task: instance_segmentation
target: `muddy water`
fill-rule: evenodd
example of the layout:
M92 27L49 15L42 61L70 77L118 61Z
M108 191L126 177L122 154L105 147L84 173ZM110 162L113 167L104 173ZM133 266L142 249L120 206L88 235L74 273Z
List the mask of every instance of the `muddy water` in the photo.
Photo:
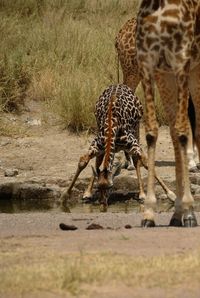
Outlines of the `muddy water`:
M9 199L0 199L0 213L21 213L26 212L30 213L35 212L56 212L79 213L87 213L100 212L100 207L98 201L91 203L87 202L82 202L78 199L64 207L60 203L58 200L39 199L23 200L18 199L13 200ZM114 200L111 196L107 212L117 213L118 212L128 213L135 212L141 212L142 203L137 199L137 194L135 194L135 199L132 193L132 199L129 198L130 195L126 196L120 196L118 193L117 196L113 196L118 199ZM168 201L163 201L159 200L157 206L157 211L161 212L174 211L174 206ZM195 211L200 212L200 201L195 201Z
M80 213L87 213L100 212L100 207L98 203L81 203L81 202L70 204L64 208L60 203L50 200L0 200L0 213L6 213L39 212L57 212ZM135 212L140 212L141 208L141 204L139 202L132 200L124 202L117 202L109 204L107 212L117 213L118 212L128 213ZM167 203L158 203L158 212L164 211L173 210L171 205Z
M99 204L97 203L81 203L81 202L70 204L65 207L61 206L59 203L48 200L22 200L24 201L18 200L0 200L0 213L10 213L33 212L56 212L81 213L91 213L100 211ZM121 212L128 213L133 211L138 212L140 209L140 204L131 200L130 202L123 202L125 203L120 202L113 204L109 205L108 212Z

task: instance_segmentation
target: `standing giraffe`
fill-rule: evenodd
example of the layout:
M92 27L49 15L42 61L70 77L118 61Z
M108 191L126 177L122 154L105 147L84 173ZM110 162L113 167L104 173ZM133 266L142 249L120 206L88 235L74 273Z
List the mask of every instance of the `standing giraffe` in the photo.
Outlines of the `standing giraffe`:
M136 52L135 41L136 29L136 25L137 23L135 18L132 18L125 23L119 31L115 39L115 47L117 51L123 74L123 83L127 85L135 92L136 89L141 79L139 74L138 67Z
M135 39L136 33L136 28L137 22L136 18L132 18L127 21L122 27L119 31L115 39L115 47L117 51L123 74L123 83L127 85L135 92L136 89L141 79L139 73L137 60L136 53ZM187 151L188 159L188 167L190 172L199 172L199 167L195 161L194 143L195 137L194 133L195 121L195 117L194 106L190 97L189 103L188 114L191 126L190 126Z
M187 161L188 124L187 117L189 91L193 100L196 113L196 138L199 156L200 154L200 0L143 0L140 4L137 20L136 40L137 58L145 97L146 111L146 137L148 149L148 163L149 169L148 173L147 196L145 203L144 217L142 221L142 226L147 227L155 226L154 215L154 211L156 200L154 187L155 157L155 150L158 133L154 102L154 81L156 81L163 103L168 120L175 153L176 173L176 192L175 211L170 221L170 225L175 226L197 226L197 221L193 209L193 204L194 200L191 194Z
M105 209L107 206L108 190L112 185L112 169L115 152L122 150L127 154L125 155L131 157L135 166L139 185L139 196L140 200L145 200L145 195L140 170L140 166L142 165L147 169L146 157L143 152L139 144L139 122L143 114L143 110L142 105L139 100L128 86L121 84L110 86L103 92L96 104L95 114L96 118L98 131L87 152L84 156L80 157L76 173L68 189L62 194L63 205L70 195L73 187L78 177L82 171L88 164L92 158L96 157L96 163L94 173L86 192L91 193L96 175L98 180L97 184L101 196L100 201ZM167 194L169 199L174 201L176 195L171 191L168 188L160 178L156 176L156 178ZM103 170L99 170L102 163Z

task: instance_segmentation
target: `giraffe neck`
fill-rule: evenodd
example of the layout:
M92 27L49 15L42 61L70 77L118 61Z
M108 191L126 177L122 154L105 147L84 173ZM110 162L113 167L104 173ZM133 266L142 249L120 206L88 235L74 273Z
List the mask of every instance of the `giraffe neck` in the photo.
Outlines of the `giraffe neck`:
M111 172L112 164L114 158L115 146L115 142L117 130L117 120L114 114L113 114L115 103L116 98L116 94L113 92L111 96L111 98L109 102L107 116L105 122L104 132L105 138L105 153L103 163L103 171L106 171Z
M192 19L195 22L196 15L200 16L200 1L198 0L141 0L139 6L139 14L143 16L144 17L155 12L156 12L155 16L155 17L154 17L148 18L148 22L156 23L158 20L156 16L158 17L161 15L168 22L176 22L176 20L180 21L180 16L184 18L181 18L184 27L184 23L191 22Z

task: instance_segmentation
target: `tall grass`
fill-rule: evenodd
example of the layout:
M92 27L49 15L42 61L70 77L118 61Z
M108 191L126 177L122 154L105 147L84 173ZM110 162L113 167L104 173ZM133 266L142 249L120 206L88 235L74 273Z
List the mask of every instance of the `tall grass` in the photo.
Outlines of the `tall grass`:
M114 46L114 40L117 33L124 22L136 14L137 0L53 0L0 0L0 104L3 110L10 111L15 110L28 99L46 101L52 109L52 112L58 114L67 127L78 130L90 127L95 125L93 112L95 102L102 91L109 85L117 82L117 69L116 54Z

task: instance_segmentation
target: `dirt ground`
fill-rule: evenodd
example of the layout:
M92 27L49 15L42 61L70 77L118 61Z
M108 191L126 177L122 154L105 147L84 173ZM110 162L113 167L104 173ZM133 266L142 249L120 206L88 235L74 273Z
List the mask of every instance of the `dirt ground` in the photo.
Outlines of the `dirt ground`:
M101 253L109 252L137 257L153 257L165 255L179 255L189 252L200 250L200 227L189 229L167 227L172 213L160 213L156 214L157 227L152 229L140 229L141 213L113 213L109 211L105 213L87 211L83 213L65 213L58 209L53 212L15 213L17 214L0 213L0 252L8 251L14 254L18 246L25 251L31 247L34 252L44 249L48 252L60 253L66 255L77 253L83 250L88 253ZM28 113L11 121L19 122L28 127L28 136L14 137L1 137L0 142L1 155L0 162L0 176L2 183L10 181L39 181L49 185L61 187L66 186L75 170L80 155L86 151L92 136L86 134L74 135L64 130L58 125L50 127L45 123L40 125L41 116L37 108L34 114L34 108L31 116L35 121L27 123ZM122 284L110 287L107 285L95 288L93 297L199 297L200 286L193 289L188 289L186 284L180 282L177 287L164 289L159 287L147 288L143 286L139 288L132 288ZM172 146L167 127L160 127L156 157L158 174L164 179L174 181L174 160ZM45 292L41 294L39 290L34 293L24 294L19 297L70 297L66 294L56 294ZM75 225L78 229L74 231L62 231L59 227L60 222ZM15 177L4 177L5 169L12 169L17 168L20 173ZM85 230L92 223L102 225L103 230ZM81 175L80 180L90 176L92 168L88 167ZM145 150L144 131L142 126L141 133L141 142ZM4 292L1 297L17 297ZM8 266L5 256L2 267ZM200 222L200 214L196 213L199 224ZM25 261L16 259L16 263ZM130 230L124 227L130 225Z

